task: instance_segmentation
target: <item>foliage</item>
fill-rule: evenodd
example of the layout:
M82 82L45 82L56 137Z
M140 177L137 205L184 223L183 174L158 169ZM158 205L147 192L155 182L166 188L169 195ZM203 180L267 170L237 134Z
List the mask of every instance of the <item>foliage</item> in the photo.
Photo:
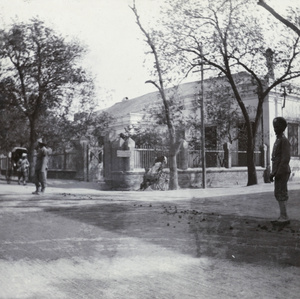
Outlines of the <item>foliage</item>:
M18 146L27 148L29 139L28 121L24 115L20 114L16 108L12 107L8 109L1 104L0 111L0 153L6 154L12 150L12 148Z
M88 75L82 68L79 63L82 56L86 50L76 41L67 42L64 38L58 35L51 29L45 26L43 22L33 18L28 24L20 23L13 24L9 30L0 30L0 41L1 45L0 54L0 62L2 67L2 71L0 75L0 94L7 99L9 99L9 108L14 107L20 116L28 120L24 123L29 126L29 141L30 153L32 153L36 139L42 135L51 137L55 126L61 126L62 122L60 118L65 118L72 112L73 104L75 101L80 105L91 104L93 93L93 86L92 81Z
M104 142L104 137L113 119L107 112L99 112L101 113L93 112L90 113L84 112L82 113L77 113L73 121L63 117L59 118L52 115L47 116L47 120L51 122L51 126L48 126L45 122L41 122L38 128L38 132L43 133L47 138L49 146L58 151L62 151L66 148L71 146L73 140L77 140L84 136L89 139L90 144L93 146L102 146Z
M109 129L111 124L114 120L114 117L108 113L104 111L103 112L95 114L93 116L91 120L88 124L89 125L90 133L91 138L97 141L97 145L102 146L104 145L104 138Z
M169 147L169 136L167 131L162 129L163 128L159 125L152 124L152 125L146 127L142 126L135 126L134 129L134 133L129 135L135 142L137 148L151 148L155 150L164 151L168 151Z
M239 138L239 135L237 129L240 122L240 111L238 107L235 103L234 93L233 95L232 89L226 80L225 81L223 76L222 78L214 78L210 79L209 86L205 94L206 100L206 109L207 119L218 128L217 133L217 140L221 140L223 142L229 142L231 143Z

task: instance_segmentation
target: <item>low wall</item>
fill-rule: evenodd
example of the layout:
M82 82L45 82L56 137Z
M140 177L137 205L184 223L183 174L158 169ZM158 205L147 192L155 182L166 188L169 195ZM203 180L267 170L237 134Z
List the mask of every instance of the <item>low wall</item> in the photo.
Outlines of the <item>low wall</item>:
M48 170L47 174L47 178L52 179L73 180L77 179L76 178L76 171L68 170ZM6 177L6 170L1 170L0 173L2 178L5 179ZM16 179L17 181L17 172L14 172L12 175L12 179Z
M143 176L145 172L145 170L141 169L138 170L130 171L113 171L112 170L110 179L105 179L105 182L108 188L114 190L123 190L127 191L132 190L138 190L140 187L140 185L143 180Z
M47 174L47 178L52 179L61 179L72 180L76 179L76 176L77 172L72 170L48 170Z
M229 169L225 168L208 168L206 171L207 188L221 187L225 187L237 185L242 185L246 186L248 177L247 171L247 167L238 167ZM105 178L105 182L108 188L115 190L138 190L143 179L144 171L143 169L132 171L113 171L109 180ZM186 170L182 170L178 169L178 179L180 188L201 188L202 184L202 172L200 168L191 168ZM261 167L257 167L257 175L258 183L264 183L263 174L265 169ZM164 171L169 172L166 168Z
M248 178L247 167L234 167L229 169L225 168L206 168L206 185L208 188L225 187L237 185L246 186ZM178 170L179 184L181 188L202 188L202 173L201 169L188 169L186 170ZM256 170L258 183L264 183L263 174L265 169L261 167L257 167Z

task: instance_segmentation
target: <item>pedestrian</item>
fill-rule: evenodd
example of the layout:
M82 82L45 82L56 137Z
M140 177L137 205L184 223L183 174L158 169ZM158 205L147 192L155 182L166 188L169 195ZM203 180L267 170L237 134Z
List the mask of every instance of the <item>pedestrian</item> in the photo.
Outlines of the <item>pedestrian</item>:
M17 170L18 183L20 186L20 182L22 175L21 169L22 157L20 158L19 159L16 164Z
M274 180L274 194L277 201L279 205L280 215L278 219L271 223L278 224L289 224L290 222L288 217L286 208L288 199L288 193L287 184L290 176L291 170L289 165L290 159L290 144L288 140L283 133L287 126L286 120L282 117L276 117L273 121L273 126L276 136L276 140L273 147L272 156L272 171L270 175L270 181L273 182Z
M27 158L27 154L25 153L23 153L22 156L22 158L20 158L17 164L18 170L17 168L18 174L18 184L20 185L22 179L23 186L27 184L29 168L30 164Z
M32 193L35 194L40 194L40 192L44 193L45 191L46 186L47 182L47 176L48 164L49 154L51 150L46 147L46 144L41 138L37 140L37 150L35 168L35 182L36 190Z

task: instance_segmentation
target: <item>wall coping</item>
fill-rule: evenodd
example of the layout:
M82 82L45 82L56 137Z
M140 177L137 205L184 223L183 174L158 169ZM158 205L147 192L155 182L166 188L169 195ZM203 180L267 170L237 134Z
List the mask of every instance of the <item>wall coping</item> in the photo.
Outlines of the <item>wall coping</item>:
M233 167L229 168L221 167L209 167L211 168L206 168L206 172L208 173L221 172L247 172L247 167ZM202 168L189 168L185 170L179 169L178 168L178 172L184 173L185 171L186 173L193 172L202 172ZM263 171L266 169L263 167L258 166L257 168L256 166L256 171Z
M229 168L219 167L221 168L215 167L209 167L211 168L207 168L206 171L207 173L220 172L243 172L247 171L247 167L235 167ZM142 169L134 169L136 170L126 171L113 171L110 173L115 174L121 174L125 175L136 174L144 174L146 170ZM202 168L189 168L185 170L179 169L178 170L179 173L185 173L202 172ZM263 167L258 166L256 169L258 171L263 171L266 169ZM163 171L168 173L170 172L169 168L164 168Z
M48 169L47 172L71 172L76 173L76 170L66 169Z

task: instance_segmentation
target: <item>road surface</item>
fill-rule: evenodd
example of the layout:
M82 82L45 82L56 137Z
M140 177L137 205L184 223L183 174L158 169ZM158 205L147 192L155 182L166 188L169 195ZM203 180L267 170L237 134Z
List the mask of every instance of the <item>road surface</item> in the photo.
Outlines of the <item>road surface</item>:
M283 228L273 227L270 221L278 216L278 209L270 183L258 186L200 190L127 192L101 191L82 183L52 183L44 196L31 195L35 187L31 184L25 187L14 184L8 185L0 181L0 256L0 298L14 299L87 298L181 299L190 298L299 298L300 288L300 184L291 184L288 209L292 224Z

